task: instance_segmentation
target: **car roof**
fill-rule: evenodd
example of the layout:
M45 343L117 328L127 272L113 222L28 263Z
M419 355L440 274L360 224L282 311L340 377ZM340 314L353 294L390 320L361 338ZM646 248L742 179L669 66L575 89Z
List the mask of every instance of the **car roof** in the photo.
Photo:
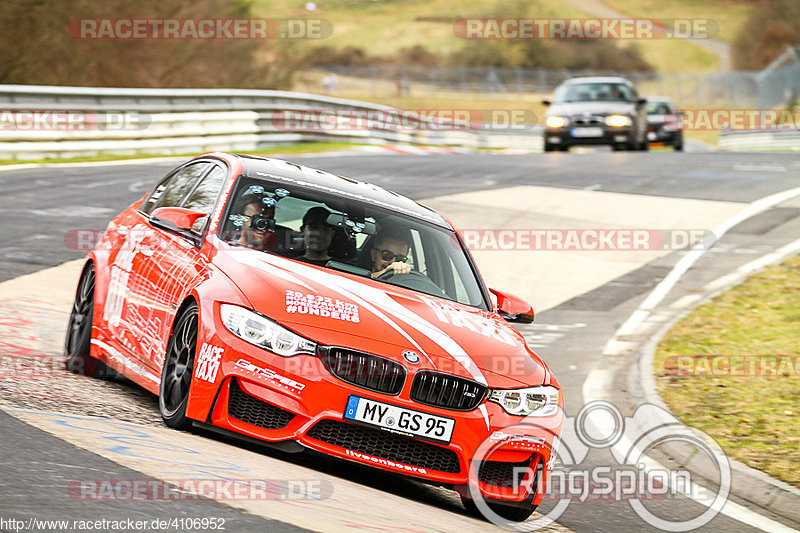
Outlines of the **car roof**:
M670 97L660 96L647 96L648 103L649 102L664 102L671 103L673 102L671 98Z
M252 178L266 178L292 185L315 189L326 193L362 201L432 223L447 229L452 229L444 217L437 212L406 197L373 184L341 176L325 171L278 159L245 154L234 154L242 163L244 176Z
M631 81L625 78L616 76L597 76L595 77L582 77L572 78L564 81L561 85L569 85L577 83L620 83L632 86L633 84Z

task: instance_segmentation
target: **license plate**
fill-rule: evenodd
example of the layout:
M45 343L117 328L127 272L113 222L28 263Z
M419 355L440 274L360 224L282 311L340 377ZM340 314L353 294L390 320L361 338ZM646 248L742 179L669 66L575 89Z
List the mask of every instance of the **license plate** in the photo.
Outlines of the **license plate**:
M449 444L456 420L444 417L351 395L348 400L344 415L344 419L383 429L391 432L440 443Z
M571 131L573 137L602 137L603 133L603 129L598 127L589 127L585 128L575 128Z

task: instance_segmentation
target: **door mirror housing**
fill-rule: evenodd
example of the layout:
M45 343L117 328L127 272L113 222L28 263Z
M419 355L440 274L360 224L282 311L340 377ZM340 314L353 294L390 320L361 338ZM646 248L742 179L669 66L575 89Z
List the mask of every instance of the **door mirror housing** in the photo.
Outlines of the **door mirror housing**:
M178 207L161 207L154 210L151 216L151 221L155 225L162 227L158 222L166 222L172 225L176 230L191 230L197 220L207 215L205 213L189 209Z
M535 314L531 305L523 299L509 293L490 288L489 290L497 297L497 311L504 319L510 322L525 323L533 323Z

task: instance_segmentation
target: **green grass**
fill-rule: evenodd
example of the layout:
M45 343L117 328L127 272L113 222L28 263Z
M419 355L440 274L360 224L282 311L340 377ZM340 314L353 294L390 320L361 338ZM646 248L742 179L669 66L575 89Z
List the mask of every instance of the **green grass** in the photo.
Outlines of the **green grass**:
M165 154L153 153L126 155L104 154L100 155L65 158L28 159L0 159L0 165L73 163L113 161L137 159L169 157L193 157L199 154L195 152L177 154ZM310 142L249 151L245 153L260 155L281 154L305 154L347 149L360 144L343 142Z
M434 52L447 54L461 48L465 42L454 35L453 24L456 19L487 15L496 3L482 0L395 0L332 0L328 2L318 2L320 8L311 13L304 9L305 0L253 0L252 16L271 18L320 18L330 20L333 26L333 34L324 40L297 40L290 43L297 53L322 45L340 48L352 46L364 49L370 55L391 55L402 48L420 44ZM664 72L678 71L683 72L716 70L718 63L715 56L694 43L677 40L641 40L636 42L645 58L656 70ZM541 3L534 16L541 18L551 17L564 18L587 18L588 14L573 7L564 0L554 0ZM695 7L691 0L667 0L674 9L668 13L697 13L701 16L715 18L717 13L725 28L729 27L724 9L714 10L715 17L702 14L702 8ZM742 21L748 5L742 0L730 0L733 21ZM637 12L644 11L649 18L656 15L643 9L632 9ZM618 0L625 4L634 4L639 0ZM725 4L725 0L714 0L714 5ZM622 47L634 41L621 41Z
M747 0L705 0L701 2L696 2L684 0L604 0L609 6L622 13L635 17L669 19L711 19L719 25L719 33L713 37L728 42L732 42L748 15L753 9L755 4Z
M659 345L654 362L655 373L660 394L674 414L688 425L699 428L714 437L729 456L798 487L800 483L800 361L795 364L795 371L776 376L678 375L668 370L680 369L674 356L684 355L767 356L800 356L800 256L796 256L781 265L770 267L693 311L669 331Z

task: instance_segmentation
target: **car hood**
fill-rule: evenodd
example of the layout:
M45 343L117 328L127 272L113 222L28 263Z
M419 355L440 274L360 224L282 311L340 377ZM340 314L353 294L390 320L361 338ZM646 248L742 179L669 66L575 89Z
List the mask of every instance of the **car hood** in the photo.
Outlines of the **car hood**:
M380 355L401 363L412 373L422 369L437 370L477 381L499 389L551 383L552 377L545 364L527 346L522 336L499 315L370 279L301 263L259 251L237 248L217 255L213 260L240 288L254 309L306 337L323 345L339 346ZM402 354L414 350L419 356L419 363L409 363Z
M547 110L545 114L547 116L555 115L560 116L572 116L587 113L595 115L626 114L630 115L636 113L636 109L635 104L627 102L604 101L602 102L576 102L556 104L552 104Z

